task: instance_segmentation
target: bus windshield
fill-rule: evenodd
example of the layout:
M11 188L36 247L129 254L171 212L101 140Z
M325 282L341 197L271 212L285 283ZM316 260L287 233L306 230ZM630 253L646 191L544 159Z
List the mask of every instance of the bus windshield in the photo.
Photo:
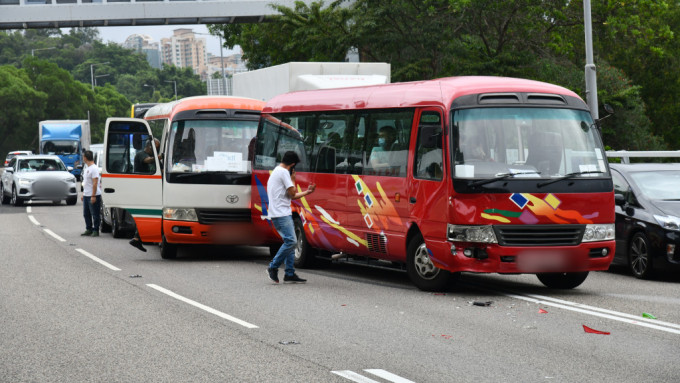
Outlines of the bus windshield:
M167 166L169 172L174 173L224 172L245 174L251 172L251 167L247 157L252 138L256 135L258 121L226 120L183 120L173 122L170 131L168 152L166 158L171 159Z
M587 111L555 108L475 108L452 111L452 120L454 147L454 177L463 178L523 177L548 178L571 176L592 177L609 176L599 137L590 115Z

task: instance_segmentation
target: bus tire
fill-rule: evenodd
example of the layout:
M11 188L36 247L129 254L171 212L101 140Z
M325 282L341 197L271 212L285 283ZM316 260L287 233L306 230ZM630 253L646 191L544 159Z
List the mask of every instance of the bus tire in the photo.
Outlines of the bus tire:
M420 289L426 291L438 291L447 290L460 273L453 273L436 267L431 261L427 247L421 234L419 233L412 238L408 245L407 262L407 272L412 282Z
M305 236L304 229L303 225L301 221L298 217L294 217L294 229L297 241L295 249L295 259L294 264L296 268L308 268L313 266L315 258L314 250L308 243Z
M178 248L177 245L168 243L164 235L162 237L162 241L160 245L160 254L162 259L175 259L177 256L177 252Z
M537 278L547 287L555 289L572 289L582 284L588 276L589 272L578 272L556 273L540 273L536 274Z

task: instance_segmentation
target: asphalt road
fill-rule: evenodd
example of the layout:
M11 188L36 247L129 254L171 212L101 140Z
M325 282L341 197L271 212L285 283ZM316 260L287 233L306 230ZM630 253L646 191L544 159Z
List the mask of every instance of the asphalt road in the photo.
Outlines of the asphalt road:
M654 281L641 281L629 276L624 268L592 273L580 288L567 291L548 290L533 275L464 274L458 285L443 294L418 291L404 273L342 264L297 272L310 281L303 285L270 283L264 271L269 260L268 249L255 247L181 247L177 261L162 260L155 245L143 253L107 233L98 238L83 237L82 203L72 206L35 203L24 207L0 205L0 382L464 382L680 382L680 367L676 359L680 348L680 273L668 271ZM607 334L586 333L584 326ZM474 302L492 302L487 306L477 306ZM645 312L658 319L642 318Z

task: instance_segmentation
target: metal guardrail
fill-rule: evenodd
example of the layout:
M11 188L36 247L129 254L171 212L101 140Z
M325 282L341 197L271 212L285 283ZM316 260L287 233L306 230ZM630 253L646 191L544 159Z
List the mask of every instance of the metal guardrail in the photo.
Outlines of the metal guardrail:
M630 162L630 158L665 158L680 157L680 150L676 151L630 151L623 150L619 151L606 151L606 156L609 158L621 158L622 163L626 164Z

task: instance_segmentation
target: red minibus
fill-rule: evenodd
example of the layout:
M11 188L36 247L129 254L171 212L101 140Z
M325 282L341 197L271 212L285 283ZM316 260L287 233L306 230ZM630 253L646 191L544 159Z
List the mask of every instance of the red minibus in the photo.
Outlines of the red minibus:
M552 288L574 288L581 284L591 270L607 270L614 254L614 202L613 185L599 131L582 99L563 87L530 80L495 77L454 77L433 80L362 87L294 92L274 97L265 105L258 130L253 168L253 223L268 226L266 185L270 172L288 149L296 151L302 160L296 167L298 188L304 190L310 182L318 185L315 193L293 202L297 238L296 265L305 267L319 257L347 260L369 260L380 265L404 265L413 283L422 290L443 290L463 272L514 274L534 273L543 284Z

